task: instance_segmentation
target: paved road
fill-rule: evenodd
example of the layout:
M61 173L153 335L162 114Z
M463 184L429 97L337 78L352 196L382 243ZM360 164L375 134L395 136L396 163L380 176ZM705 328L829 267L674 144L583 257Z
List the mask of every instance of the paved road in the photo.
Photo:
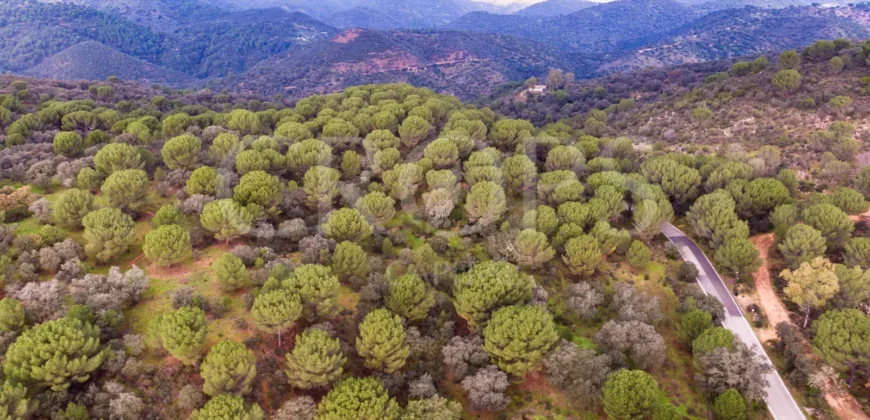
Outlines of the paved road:
M677 247L684 260L694 263L699 270L698 283L706 294L710 294L716 297L725 305L726 315L722 325L731 331L739 339L759 354L770 364L769 359L746 318L725 284L701 249L687 236L673 225L665 223L661 228L662 233ZM770 412L776 420L798 420L806 418L777 372L774 368L766 377L768 384L766 401Z

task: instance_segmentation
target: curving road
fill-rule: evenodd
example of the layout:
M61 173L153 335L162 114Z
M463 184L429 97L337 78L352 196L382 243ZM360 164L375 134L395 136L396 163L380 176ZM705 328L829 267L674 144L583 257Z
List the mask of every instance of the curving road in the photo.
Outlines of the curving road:
M739 339L763 357L772 366L771 362L739 306L709 260L698 245L680 230L669 223L664 223L660 230L677 248L685 261L694 263L699 271L697 280L703 291L716 297L724 304L726 312L723 327L727 328ZM768 384L766 400L769 411L776 420L805 420L805 416L792 396L776 370L772 369L766 376Z

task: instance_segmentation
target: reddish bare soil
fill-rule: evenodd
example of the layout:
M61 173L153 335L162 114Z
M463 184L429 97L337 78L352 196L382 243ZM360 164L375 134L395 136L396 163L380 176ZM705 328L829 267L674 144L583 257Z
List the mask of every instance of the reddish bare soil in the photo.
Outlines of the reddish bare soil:
M773 234L766 234L751 238L759 252L763 262L762 267L754 274L754 278L758 297L758 303L764 311L769 321L769 327L758 331L759 338L764 341L777 339L774 326L781 322L791 322L787 310L777 295L771 281L769 269L769 251L775 240ZM854 396L837 384L831 382L824 399L841 420L870 420ZM851 216L856 221L864 217L870 217L870 212L863 215ZM809 343L806 347L810 352Z
M751 239L758 250L762 259L763 264L753 276L758 297L758 304L763 310L769 322L769 326L765 329L759 330L758 334L762 342L776 339L775 326L781 322L786 322L791 323L787 310L776 294L771 280L768 257L770 248L773 244L775 239L773 234L767 234L754 237Z

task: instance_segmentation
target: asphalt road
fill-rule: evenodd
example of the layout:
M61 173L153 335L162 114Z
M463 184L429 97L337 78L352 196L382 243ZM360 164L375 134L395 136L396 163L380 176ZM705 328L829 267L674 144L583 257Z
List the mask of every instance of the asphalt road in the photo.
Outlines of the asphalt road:
M667 223L661 226L662 233L676 246L685 261L693 262L699 270L698 282L705 293L716 297L725 305L726 315L722 326L729 329L733 334L765 359L768 363L772 364L742 311L710 261L697 244L681 231L672 225ZM776 370L772 369L766 376L768 383L766 401L769 411L776 420L796 420L805 419L805 416L792 396Z

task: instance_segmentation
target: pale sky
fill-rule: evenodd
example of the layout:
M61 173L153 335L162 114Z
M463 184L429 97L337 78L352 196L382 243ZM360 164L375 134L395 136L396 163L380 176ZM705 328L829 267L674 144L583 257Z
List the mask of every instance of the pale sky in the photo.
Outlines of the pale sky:
M473 1L493 4L505 6L514 5L529 5L533 4L538 3L545 0L473 0ZM610 1L612 0L589 0L587 1L597 2L601 3Z

